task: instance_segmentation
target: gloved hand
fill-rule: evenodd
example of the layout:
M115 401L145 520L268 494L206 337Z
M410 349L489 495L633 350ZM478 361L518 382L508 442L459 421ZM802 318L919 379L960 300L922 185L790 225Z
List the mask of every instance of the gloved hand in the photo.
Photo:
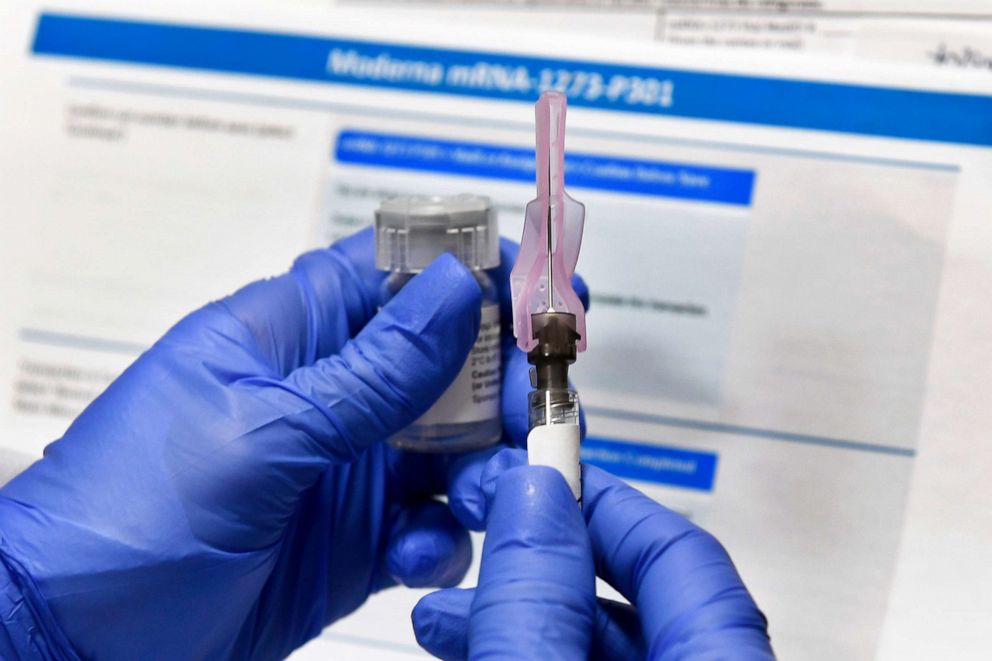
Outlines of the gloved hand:
M583 466L583 497L585 526L562 478L548 469L527 466L523 450L503 450L483 470L480 483L485 497L470 496L467 484L451 495L481 504L472 510L462 509L464 523L475 528L486 525L487 533L478 587L472 590L446 589L424 596L413 613L414 628L421 646L444 660L475 658L636 659L774 659L764 618L745 587L725 550L713 536L607 473L592 466ZM598 574L621 593L633 606L601 599L594 603L593 563Z
M477 589L449 589L423 598L413 613L414 629L422 646L443 659L467 658L469 649L473 658L536 658L585 659L590 648L596 607L594 566L590 543L579 508L563 477L554 469L541 466L516 466L499 475L494 492L490 491L487 528ZM491 471L487 469L484 481L494 481ZM465 495L456 491L452 497Z
M0 492L0 658L178 659L183 658L280 658L364 602L368 595L398 581L412 586L454 585L463 577L471 558L470 538L446 507L430 498L453 483L477 485L483 457L450 458L400 453L380 442L423 414L460 369L479 329L480 291L471 275L451 257L441 257L376 314L381 274L375 272L371 231L300 257L289 274L253 284L186 317L124 372L35 463ZM526 386L526 364L512 357L507 369L524 373L507 379L505 427L519 438L526 433L526 397L513 389ZM513 261L512 246L504 244L504 279Z

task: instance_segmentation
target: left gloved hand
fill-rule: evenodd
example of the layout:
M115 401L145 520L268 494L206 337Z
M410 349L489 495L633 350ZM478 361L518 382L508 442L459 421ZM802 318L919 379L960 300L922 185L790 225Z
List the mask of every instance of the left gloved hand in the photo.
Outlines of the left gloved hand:
M142 356L87 409L41 459L0 491L0 657L9 658L177 659L182 658L280 658L364 602L369 594L398 582L417 586L457 584L472 557L469 539L448 508L430 497L445 491L449 481L479 479L472 457L458 459L401 453L380 442L424 413L457 374L479 330L480 290L467 270L448 255L440 258L376 314L380 276L374 268L371 231L300 257L289 274L254 284L185 318ZM505 426L526 432L525 396L515 392L504 400L520 410L506 411ZM508 380L526 387L526 364L513 360L520 374Z

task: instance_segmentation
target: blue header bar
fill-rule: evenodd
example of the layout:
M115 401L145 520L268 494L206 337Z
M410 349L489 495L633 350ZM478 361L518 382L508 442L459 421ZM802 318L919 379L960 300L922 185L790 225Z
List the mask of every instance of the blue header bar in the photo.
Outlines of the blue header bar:
M481 143L455 141L347 130L340 133L335 146L335 157L339 162L532 183L535 179L535 155L533 149ZM755 176L753 171L631 159L567 152L565 158L566 185L572 187L745 206L750 204Z
M718 457L715 453L685 450L650 444L636 443L603 438L587 437L581 444L581 461L604 469L619 477L703 491L713 491Z
M565 91L571 105L614 111L987 146L992 146L992 96L941 93L622 65L575 60L420 47L312 36L43 13L39 19L32 51L39 54L310 81L531 102L546 88Z

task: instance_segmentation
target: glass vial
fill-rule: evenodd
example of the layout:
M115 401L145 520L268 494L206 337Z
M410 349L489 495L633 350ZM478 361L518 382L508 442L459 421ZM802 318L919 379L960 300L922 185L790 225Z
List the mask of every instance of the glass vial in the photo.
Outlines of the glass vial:
M464 194L444 197L404 196L384 201L375 214L376 267L389 273L380 290L380 305L384 305L416 275L443 253L451 253L471 270L482 291L480 332L464 365L453 382L436 403L419 419L389 440L392 445L410 450L426 452L459 452L492 445L500 440L502 433L500 412L501 386L499 303L495 284L487 271L500 265L499 240L495 211L487 197Z

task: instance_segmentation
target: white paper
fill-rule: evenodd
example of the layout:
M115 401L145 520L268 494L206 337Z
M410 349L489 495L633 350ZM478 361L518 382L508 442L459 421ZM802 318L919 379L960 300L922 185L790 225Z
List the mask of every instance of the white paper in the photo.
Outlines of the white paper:
M587 207L586 237L578 268L592 287L588 349L573 370L588 417L590 457L657 476L637 486L711 530L727 545L770 622L773 645L784 659L887 658L979 657L992 643L992 573L984 559L992 542L987 510L992 453L984 439L992 417L985 394L992 369L988 295L991 289L992 152L986 147L685 116L583 107L578 101L569 110L568 152L596 185L568 187ZM423 158L424 150L468 164L512 161L534 145L531 104L468 93L455 95L32 54L37 10L20 3L6 10L0 137L3 309L0 319L0 438L5 446L36 455L107 382L184 313L245 283L286 269L296 254L367 225L380 199L396 193L480 193L496 201L504 235L517 236L534 185L525 178L445 173ZM992 93L988 76L927 74L914 67L832 64L829 59L673 51L652 44L571 38L557 33L464 29L361 11L273 9L271 5L155 5L145 8L106 2L86 5L90 14L472 51L540 56L573 63L575 72L546 68L550 79L594 97L593 81L580 76L626 65L661 67L680 81L686 71L845 83L869 87ZM314 646L364 651L376 658L416 653L408 612L421 592L390 589L335 626ZM671 111L695 102L678 83L653 101ZM381 76L388 64L348 64L349 46L340 46L338 66ZM362 133L369 152L341 150L341 135ZM679 485L679 474L700 476L712 460L711 484ZM413 167L392 159L399 151L420 155ZM752 99L726 97L719 108L745 107ZM855 118L862 109L838 106L834 112ZM642 187L635 193L608 188L618 183ZM705 197L686 196L698 184Z
M512 28L535 24L582 39L590 35L659 42L678 49L723 49L768 52L785 59L798 54L812 54L849 60L873 60L912 63L936 68L982 71L992 76L992 8L986 0L637 0L425 0L336 0L339 5L388 7L391 12L470 24L498 25Z

